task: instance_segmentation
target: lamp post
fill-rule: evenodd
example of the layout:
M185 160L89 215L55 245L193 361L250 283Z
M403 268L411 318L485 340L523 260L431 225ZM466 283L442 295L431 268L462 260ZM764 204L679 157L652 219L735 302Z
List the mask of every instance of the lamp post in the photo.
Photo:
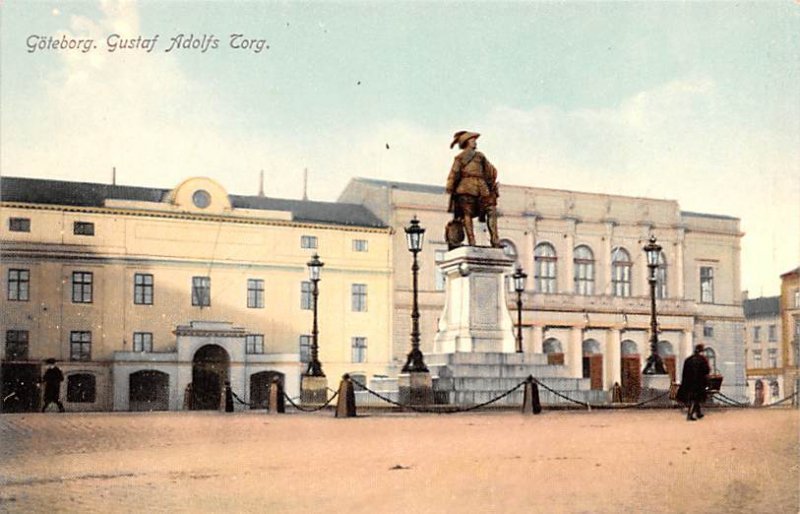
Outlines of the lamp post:
M412 349L401 372L428 372L428 369L424 362L422 353L419 348L420 336L419 323L418 294L418 275L419 267L417 257L422 248L424 237L425 229L420 226L417 218L415 215L409 226L405 228L408 249L413 255L412 273L413 279L413 298L411 319L412 323L411 339Z
M658 353L658 325L656 315L656 294L657 270L659 263L659 258L662 247L656 243L656 237L651 235L649 242L643 249L646 254L649 271L649 279L651 304L650 348L651 352L642 374L653 375L665 375L666 371L663 362Z
M315 253L307 264L310 280L312 284L313 310L312 342L311 349L311 358L306 373L307 376L320 377L325 377L321 364L318 357L318 301L319 291L318 284L320 280L320 271L324 264L319 258L319 256Z
M512 277L513 278L514 288L517 294L517 312L518 316L516 344L516 352L519 353L523 352L522 337L522 294L525 289L527 274L523 272L521 267L517 267Z

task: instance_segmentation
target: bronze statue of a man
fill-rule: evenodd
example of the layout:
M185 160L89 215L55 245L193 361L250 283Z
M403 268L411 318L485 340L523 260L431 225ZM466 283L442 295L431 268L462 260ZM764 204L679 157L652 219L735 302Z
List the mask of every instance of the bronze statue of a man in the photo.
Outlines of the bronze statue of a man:
M469 246L475 246L475 238L472 218L478 217L480 221L485 221L489 230L491 246L500 248L500 244L497 227L497 199L499 195L497 180L497 170L482 153L476 150L479 133L464 131L455 132L450 148L457 144L462 151L456 156L447 180L446 191L451 195L448 211L453 213L455 222L462 224ZM463 239L454 234L449 228L445 233L451 248L459 245Z

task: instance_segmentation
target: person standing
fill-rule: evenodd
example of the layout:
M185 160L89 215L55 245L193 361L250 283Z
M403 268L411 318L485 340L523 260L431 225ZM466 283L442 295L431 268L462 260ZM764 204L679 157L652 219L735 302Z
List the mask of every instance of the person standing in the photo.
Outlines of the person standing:
M65 408L60 400L60 386L64 379L63 373L55 364L56 360L51 358L44 361L50 366L45 372L42 379L45 385L44 394L44 404L41 411L45 412L50 403L56 403L60 412L65 412Z
M708 384L708 376L710 373L710 367L707 359L704 354L704 347L701 343L695 346L693 355L689 357L684 361L681 384L676 395L677 399L688 406L687 421L694 421L703 417L701 410L701 405L706 399L706 392Z
M455 219L461 221L469 246L475 246L475 238L472 218L477 216L480 221L485 221L490 235L491 246L499 248L500 244L497 226L497 201L498 197L497 170L482 153L476 150L479 133L464 131L455 132L450 148L457 144L462 151L456 156L447 180L446 190L451 196L448 212L452 212ZM452 236L448 235L448 243L452 246L457 246L456 241L451 241Z

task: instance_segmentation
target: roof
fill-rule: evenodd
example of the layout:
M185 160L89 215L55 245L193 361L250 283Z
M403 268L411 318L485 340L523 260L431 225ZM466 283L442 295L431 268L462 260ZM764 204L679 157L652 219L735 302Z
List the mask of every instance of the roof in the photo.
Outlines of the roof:
M705 213L701 213L688 211L681 211L682 216L696 217L705 218L715 219L732 220L739 220L739 218L731 216Z
M745 318L749 318L773 316L778 316L780 313L780 296L775 296L771 297L765 297L743 300L743 307Z
M438 194L445 194L445 187L432 185L403 182L381 180L368 178L359 177L353 180L364 183L381 187L397 189L405 191Z
M11 202L90 207L102 207L108 199L156 202L162 202L171 190L165 189L105 184L16 177L0 177L0 201ZM257 196L228 195L233 208L280 211L291 211L293 220L298 221L376 228L386 228L385 224L364 206L355 204L282 199Z
M782 278L792 275L796 275L800 274L800 267L798 267L794 269L784 273L779 276Z

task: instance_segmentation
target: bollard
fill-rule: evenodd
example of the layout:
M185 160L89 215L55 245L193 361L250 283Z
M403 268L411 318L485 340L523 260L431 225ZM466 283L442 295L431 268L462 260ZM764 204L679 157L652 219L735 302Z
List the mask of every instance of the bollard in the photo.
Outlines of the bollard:
M278 377L273 377L272 382L269 386L269 393L267 409L267 413L274 414L285 413L285 401L283 388Z
M233 400L233 396L231 388L229 381L225 381L225 392L224 408L226 413L234 412Z
M615 382L612 387L612 403L622 403L622 390L620 384L617 382Z
M531 412L534 414L540 414L542 410L539 396L538 385L531 374L526 380L524 392L524 397L522 409L522 413L525 414Z
M356 409L354 387L349 375L350 374L344 374L339 388L338 399L336 410L335 417L356 417Z

